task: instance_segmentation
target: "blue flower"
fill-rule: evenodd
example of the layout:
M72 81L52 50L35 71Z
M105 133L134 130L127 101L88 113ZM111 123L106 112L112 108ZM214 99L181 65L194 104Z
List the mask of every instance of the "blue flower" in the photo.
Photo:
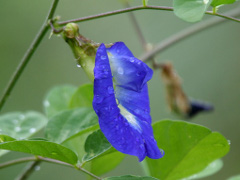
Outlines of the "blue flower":
M94 73L94 92L93 107L99 119L100 128L108 140L114 148L123 153L136 156L137 156L141 162L146 156L153 159L157 159L163 157L164 153L158 149L157 143L153 136L153 131L151 125L151 121L147 83L152 77L153 72L145 63L135 58L131 52L123 42L118 42L109 48L106 48L104 44L101 44L96 53Z

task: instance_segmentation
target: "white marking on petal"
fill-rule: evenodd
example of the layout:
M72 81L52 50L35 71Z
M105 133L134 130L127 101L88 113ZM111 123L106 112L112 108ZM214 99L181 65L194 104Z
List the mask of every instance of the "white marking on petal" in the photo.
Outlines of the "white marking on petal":
M118 105L119 109L120 109L120 113L124 116L130 125L141 133L142 131L142 130L136 119L134 115L128 112L122 105Z

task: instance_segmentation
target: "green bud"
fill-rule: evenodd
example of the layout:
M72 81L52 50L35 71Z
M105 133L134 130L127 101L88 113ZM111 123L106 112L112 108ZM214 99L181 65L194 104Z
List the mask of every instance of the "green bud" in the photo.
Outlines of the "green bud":
M68 43L74 54L75 58L77 61L78 66L81 66L91 81L95 80L94 79L94 75L93 71L95 64L95 59L97 48L99 45L88 39L84 37L79 33L79 29L77 24L73 23L70 23L65 26L63 34L63 37L67 43Z
M73 38L77 36L78 36L79 32L79 28L77 24L73 23L70 23L66 25L64 29L64 35L68 38Z

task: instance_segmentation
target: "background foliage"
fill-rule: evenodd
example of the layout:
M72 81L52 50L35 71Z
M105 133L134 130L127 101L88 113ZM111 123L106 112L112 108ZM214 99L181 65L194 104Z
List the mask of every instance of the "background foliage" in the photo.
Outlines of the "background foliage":
M238 23L229 21L225 23L202 32L173 46L157 56L157 61L171 60L184 81L184 88L191 97L212 102L215 106L214 113L200 115L193 119L194 123L202 124L214 131L218 131L231 141L231 149L228 155L223 158L224 167L219 173L205 179L225 179L239 172L239 153L240 146L238 130L240 126L239 99L240 86L239 81L240 77L239 68L239 45L240 39L239 32L240 28ZM77 67L71 51L61 38L53 36L50 40L46 37L40 46L17 85L2 112L14 111L26 111L31 110L43 112L43 100L48 90L56 85L71 84L76 86L89 81L81 69ZM12 73L40 27L50 6L51 1L35 1L24 0L20 1L0 1L0 19L2 23L0 32L0 73L0 93L2 93ZM97 42L107 42L124 41L136 56L140 55L143 51L127 14L121 15L80 23L80 29L81 33ZM134 12L148 42L156 43L186 27L192 25L179 19L171 12L153 11L145 11ZM59 3L56 13L62 16L62 20L89 15L122 8L122 4L118 1L106 0L86 0L82 1L70 0ZM153 121L169 118L178 119L169 113L165 104L164 91L157 70L149 86ZM33 174L29 179L39 179L48 178L66 179L71 174L71 179L79 179L82 175L73 169L45 163L41 165L41 170ZM140 166L133 157L127 157L117 168L107 175L115 175L128 174L143 175ZM12 179L21 171L23 165L18 165L8 169L0 170L0 175ZM21 153L10 153L0 159L3 161L25 155ZM151 4L172 6L171 2L165 0L160 2L152 1ZM230 5L222 8L221 12L232 8L237 5ZM131 2L132 5L140 3L136 0ZM204 19L209 18L205 15Z

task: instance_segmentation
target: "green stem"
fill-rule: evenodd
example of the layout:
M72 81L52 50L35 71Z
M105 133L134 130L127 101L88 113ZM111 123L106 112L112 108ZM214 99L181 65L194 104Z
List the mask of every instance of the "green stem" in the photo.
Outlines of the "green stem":
M88 171L80 166L75 166L75 168L79 170L92 177L98 180L102 180L103 179L99 177Z
M154 49L150 51L143 54L139 59L143 60L141 61L146 61L151 60L151 58L155 56L158 52L159 53L168 48L172 45L177 43L186 38L190 37L190 36L199 32L203 31L203 30L221 23L224 22L226 22L226 19L217 18L215 17L195 24L173 35L157 44ZM228 12L226 13L230 16L238 16L240 15L240 11L239 8L237 9L235 9Z
M15 179L18 180L26 180L35 170L36 166L37 166L42 162L37 160L35 161L30 163L26 168L27 169L23 169L25 170Z
M147 42L143 34L143 32L142 32L138 22L137 21L137 20L134 14L132 13L134 12L129 12L128 14L131 21L136 32L141 43L142 47L146 52L147 50ZM127 0L125 3L126 8L129 8L130 6Z
M142 0L143 6L146 7L147 5L147 1L149 0Z
M215 7L212 8L212 13L215 14L216 14L217 10L217 8Z
M3 168L4 168L14 165L26 162L32 161L39 162L39 163L43 161L46 162L57 164L63 165L69 167L71 167L83 172L88 175L98 180L99 180L103 179L93 174L80 166L75 166L71 164L57 160L48 158L40 157L42 156L38 156L36 157L27 157L14 160L10 161L0 164L0 169ZM32 169L31 167L35 164L31 165L29 169L30 169L29 173Z
M49 28L48 22L53 16L57 6L59 0L54 0L51 7L46 19L41 28L39 32L28 49L21 61L13 75L8 84L6 88L0 101L0 112L7 99L10 95L12 91L16 84L16 83L23 72L28 63L44 37L47 32Z
M147 5L149 6L138 6L122 9L108 12L95 15L70 20L59 22L58 25L64 25L68 23L75 22L81 22L96 19L110 16L120 14L134 11L150 9L151 10L160 10L169 11L173 11L173 7L157 6L151 6ZM223 18L237 22L240 22L240 19L239 19L229 16L217 13L215 14L211 11L207 11L205 14L221 17Z
M8 167L14 165L26 162L33 161L37 160L36 157L24 157L26 158L22 158L10 161L0 164L0 169Z

